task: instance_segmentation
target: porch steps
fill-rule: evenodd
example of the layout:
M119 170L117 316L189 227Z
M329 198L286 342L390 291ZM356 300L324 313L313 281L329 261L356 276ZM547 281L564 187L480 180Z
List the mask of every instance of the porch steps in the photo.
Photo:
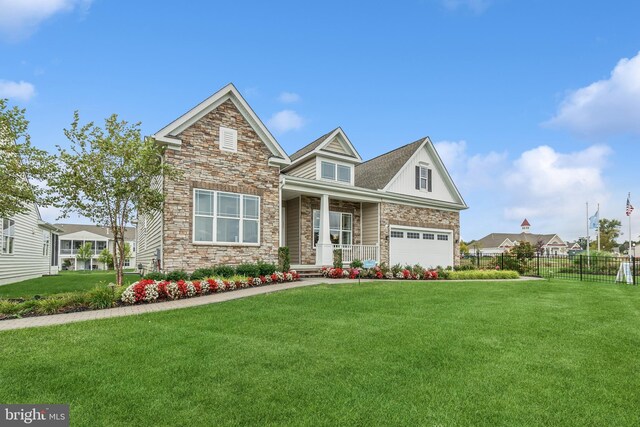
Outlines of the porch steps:
M318 278L322 276L321 268L314 266L291 266L292 269L296 270L299 274L301 278Z

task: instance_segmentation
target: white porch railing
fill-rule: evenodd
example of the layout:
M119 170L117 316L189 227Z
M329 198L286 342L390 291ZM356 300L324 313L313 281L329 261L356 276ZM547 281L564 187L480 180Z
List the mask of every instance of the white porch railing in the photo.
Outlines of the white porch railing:
M372 260L379 262L379 245L348 245L334 244L333 249L342 249L342 259L344 264L349 264L355 259L363 261L368 260Z

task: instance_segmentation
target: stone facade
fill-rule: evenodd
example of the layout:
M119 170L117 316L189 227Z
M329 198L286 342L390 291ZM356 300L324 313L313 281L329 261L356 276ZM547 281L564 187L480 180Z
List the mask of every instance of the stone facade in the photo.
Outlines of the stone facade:
M183 269L187 271L217 264L234 264L259 261L276 262L279 243L279 168L268 164L268 160L272 155L268 148L238 110L230 99L178 135L182 141L181 150L166 150L165 161L177 167L183 174L177 181L166 180L164 186L165 203L164 208L163 256L163 268L167 270ZM193 244L193 196L195 188L218 190L260 196L260 234L258 246L251 246L228 244ZM238 133L237 152L221 151L219 147L219 126L235 129Z
M302 196L301 205L300 226L301 234L300 238L301 250L301 264L306 265L315 265L316 261L316 251L313 247L313 220L312 211L320 209L320 198L306 196ZM352 227L352 244L360 244L361 240L360 229L361 217L360 203L347 201L330 199L329 206L329 211L351 213L353 218Z
M442 229L453 230L453 238L454 264L459 266L460 260L459 242L460 236L460 224L458 211L448 211L429 208L422 208L390 203L381 203L380 208L380 222L381 262L390 263L389 250L389 239L390 225L395 225Z

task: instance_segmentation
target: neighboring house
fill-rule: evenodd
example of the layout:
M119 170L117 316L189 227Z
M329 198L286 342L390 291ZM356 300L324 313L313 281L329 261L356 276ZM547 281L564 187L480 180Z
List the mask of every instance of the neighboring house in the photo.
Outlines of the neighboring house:
M493 255L507 252L513 247L522 242L528 242L535 247L540 241L542 244L543 255L568 255L569 246L556 234L538 234L530 233L530 224L526 218L521 225L522 232L518 234L512 233L492 233L475 242L470 245L470 249L471 253L479 253L483 255Z
M158 142L166 146L163 161L183 171L178 180L157 180L156 185L165 195L164 210L138 219L138 260L147 267L156 263L164 270L184 269L190 271L203 266L260 261L277 262L278 246L288 246L292 264L296 266L324 266L333 264L333 249L342 249L344 263L357 259L396 264L420 264L425 267L448 266L459 262L459 211L467 207L430 140L426 137L365 162L341 128L335 129L288 156L232 84L219 91L153 135Z
M28 212L8 218L0 218L0 285L12 283L32 278L58 273L58 260L57 253L54 249L57 243L57 227L42 221L37 204L32 204Z
M112 253L114 244L113 234L108 227L102 227L94 225L74 224L55 224L61 230L59 240L58 251L60 260L60 264L63 268L71 270L84 270L107 269L108 266L98 261L100 253L106 248ZM126 259L124 263L125 268L136 268L136 247L135 228L131 227L125 227L125 243L129 243L131 250L131 257ZM91 244L92 250L92 259L83 261L77 259L78 250L87 242Z

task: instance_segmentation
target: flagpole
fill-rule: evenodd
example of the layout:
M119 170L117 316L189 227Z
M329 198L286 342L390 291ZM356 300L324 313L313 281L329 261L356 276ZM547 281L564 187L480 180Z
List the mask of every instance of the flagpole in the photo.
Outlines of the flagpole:
M627 217L628 215L628 222L629 238L628 251L630 261L632 257L631 252L631 222L630 213L632 212L628 212ZM628 196L627 202L629 205L630 201L630 193L629 191Z
M589 254L590 248L589 249L590 244L589 233L589 215L588 202L586 202L586 208L587 228L587 236L586 240L587 248L587 259L588 267L590 267L590 258Z
M598 251L602 250L601 249L600 244L600 239L599 220L599 204L598 202L597 213L597 222L598 220L597 226L597 230L596 228L597 234L597 243Z

